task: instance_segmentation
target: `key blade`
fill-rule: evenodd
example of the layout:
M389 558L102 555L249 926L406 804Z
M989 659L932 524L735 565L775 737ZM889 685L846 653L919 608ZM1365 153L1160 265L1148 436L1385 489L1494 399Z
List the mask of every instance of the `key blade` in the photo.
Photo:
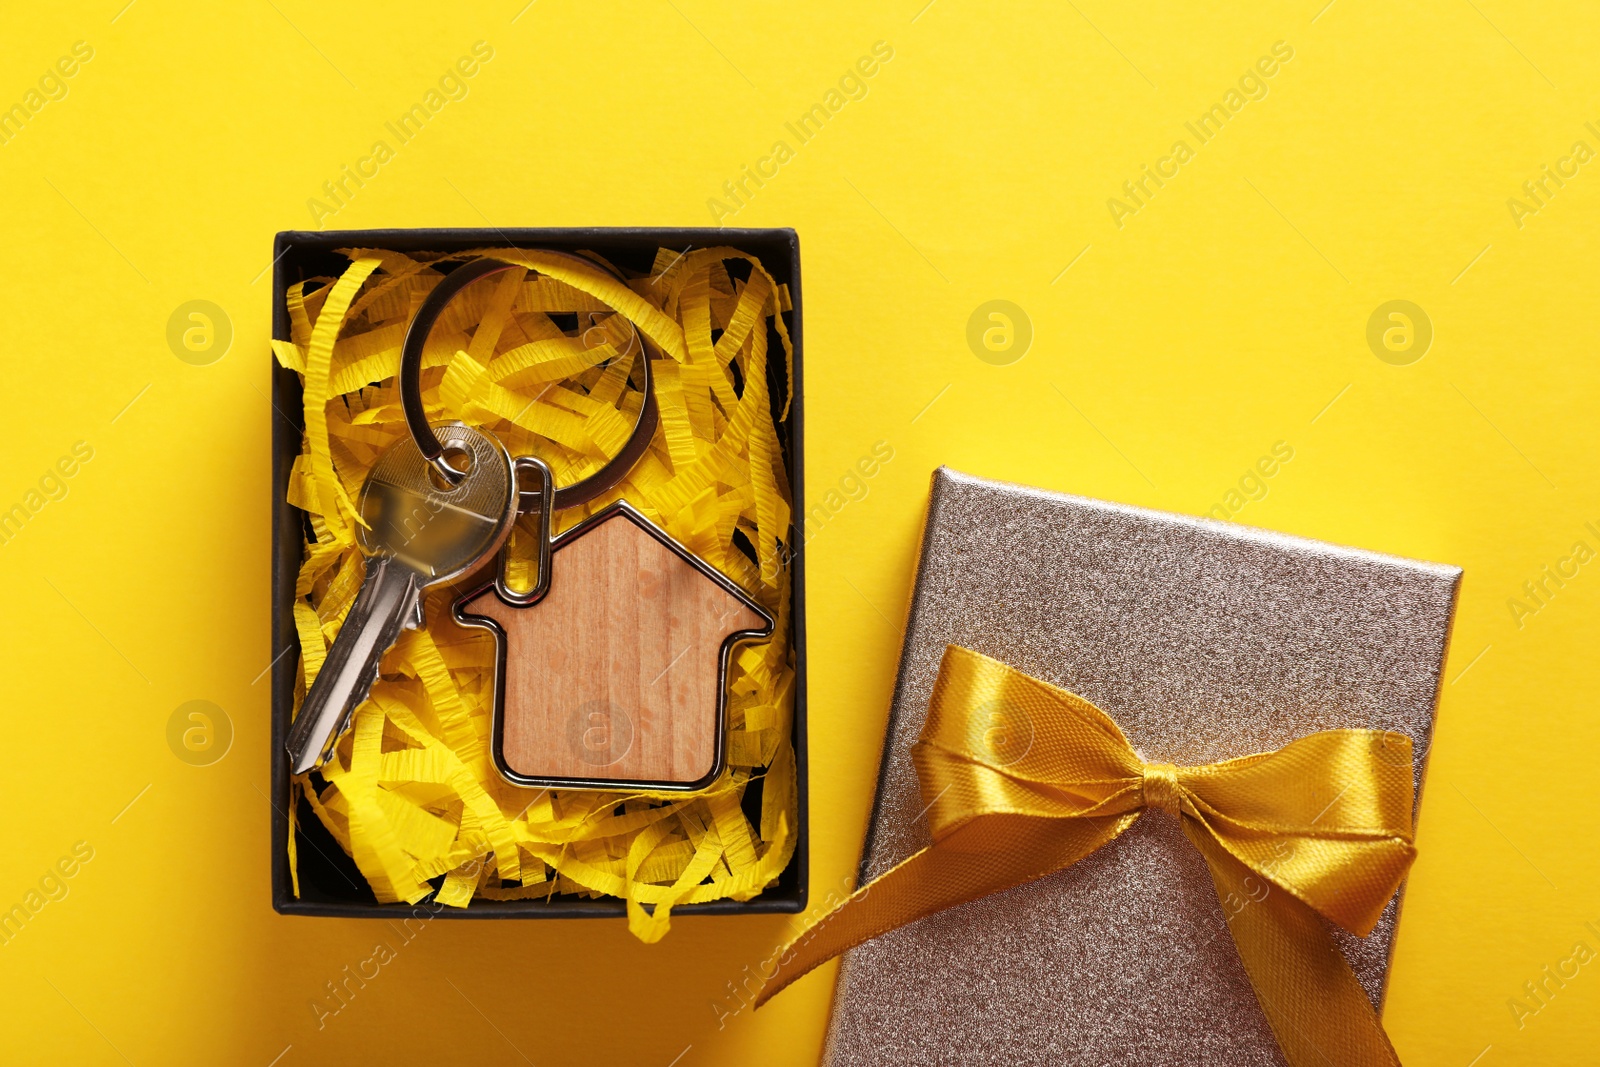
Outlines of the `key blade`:
M290 729L286 745L293 774L302 774L324 763L357 706L363 702L377 678L382 657L393 646L406 622L415 617L420 603L420 591L425 579L414 569L391 557L369 557L366 562L366 575L347 616Z

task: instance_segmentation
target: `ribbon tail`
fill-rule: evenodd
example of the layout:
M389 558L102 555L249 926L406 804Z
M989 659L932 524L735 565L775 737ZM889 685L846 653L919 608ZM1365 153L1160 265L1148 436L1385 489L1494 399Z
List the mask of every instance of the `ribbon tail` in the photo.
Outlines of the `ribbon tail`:
M861 888L831 912L813 921L780 955L778 968L754 1001L758 1007L795 980L824 963L866 941L940 911L1032 881L1071 865L1120 834L1139 817L1137 811L1112 818L1065 819L1007 816L993 816L974 820L952 837L921 850Z
M1265 1015L1291 1067L1399 1067L1400 1062L1365 991L1315 910L1285 890L1273 885L1232 856L1202 825L1187 817L1182 821L1187 835L1207 861L1237 949Z

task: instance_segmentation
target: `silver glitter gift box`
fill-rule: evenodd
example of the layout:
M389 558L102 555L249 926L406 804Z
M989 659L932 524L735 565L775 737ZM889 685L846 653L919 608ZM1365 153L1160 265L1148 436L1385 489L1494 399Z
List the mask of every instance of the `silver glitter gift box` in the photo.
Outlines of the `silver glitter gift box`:
M1192 765L1272 749L1317 730L1346 727L1392 730L1411 736L1421 783L1460 570L1290 536L988 481L941 469L936 471L861 877L872 879L930 842L910 749L919 735L944 647L963 645L1084 696L1112 715L1145 759ZM1284 1065L1234 946L1206 864L1171 817L1155 811L1088 858L1045 879L947 910L850 950L840 970L824 1058L836 1067L859 1064ZM1398 895L1365 940L1335 929L1336 939L1376 1005L1381 1004L1399 904Z

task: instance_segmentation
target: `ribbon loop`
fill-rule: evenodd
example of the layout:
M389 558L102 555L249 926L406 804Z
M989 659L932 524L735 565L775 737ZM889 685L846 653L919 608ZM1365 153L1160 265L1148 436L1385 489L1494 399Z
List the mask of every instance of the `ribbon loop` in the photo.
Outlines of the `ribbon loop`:
M1369 999L1319 917L1364 936L1373 927L1416 855L1412 842L1413 781L1409 746L1378 730L1332 730L1303 737L1276 751L1191 768L1142 760L1107 713L1080 697L968 649L947 647L921 738L912 749L934 842L853 894L830 914L815 920L782 954L779 969L757 999L758 1006L802 974L859 943L919 918L1062 870L1114 839L1151 807L1173 814L1206 860L1240 955L1262 1008L1291 1067L1330 1062L1358 1067L1397 1067L1398 1062Z

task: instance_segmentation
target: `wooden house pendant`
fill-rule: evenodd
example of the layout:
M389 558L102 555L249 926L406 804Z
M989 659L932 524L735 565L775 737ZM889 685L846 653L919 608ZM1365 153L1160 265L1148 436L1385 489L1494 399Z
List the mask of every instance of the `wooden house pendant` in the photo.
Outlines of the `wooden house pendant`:
M541 560L541 584L533 594L511 594L502 578L457 602L457 622L493 633L497 649L494 688L493 757L503 778L517 785L561 788L692 790L708 786L724 769L726 741L726 687L729 658L736 643L771 636L774 619L734 583L694 555L627 503L619 501L549 541L548 558Z

